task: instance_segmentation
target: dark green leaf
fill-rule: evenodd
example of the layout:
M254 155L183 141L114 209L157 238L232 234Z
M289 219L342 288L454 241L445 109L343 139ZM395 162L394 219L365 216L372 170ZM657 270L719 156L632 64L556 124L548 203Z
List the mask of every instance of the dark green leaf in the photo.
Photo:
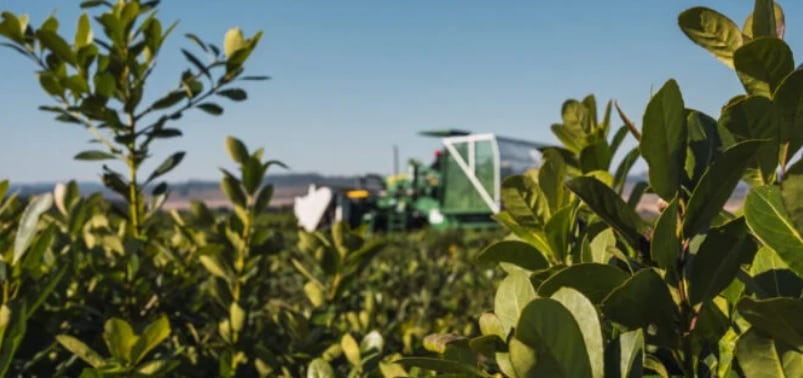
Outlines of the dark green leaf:
M777 37L775 11L773 6L774 2L773 0L755 0L754 10L752 14L752 26L751 31L752 38L767 37Z
M755 300L749 297L743 297L737 305L738 312L757 329L763 334L769 336L790 346L801 352L803 352L803 307L803 300L796 298L772 298L764 300Z
M544 281L537 289L538 296L545 297L550 296L561 288L568 287L575 289L584 295L594 304L599 304L614 289L623 283L628 277L627 273L614 266L594 263L584 263L573 265L560 271Z
M212 77L207 67L195 56L191 53L185 49L181 49L182 52L186 59L198 70L211 80Z
M81 152L74 156L74 159L79 160L91 160L89 161L101 160L116 159L115 155L102 151L94 150L85 151Z
M644 114L642 138L639 146L642 155L649 166L649 180L654 192L668 202L675 197L684 176L687 130L684 103L679 87L674 80L669 80L651 99Z
M204 103L197 105L197 109L198 108L209 114L214 115L219 115L223 113L223 108L216 104L212 103Z
M586 354L590 364L591 374L592 377L603 377L604 373L604 359L603 338L601 328L600 319L594 304L581 293L571 288L561 288L550 297L558 302L571 313L581 332L583 338Z
M722 145L717 128L717 121L709 116L703 113L694 110L690 110L687 115L688 137L688 147L685 165L686 174L692 184L688 186L693 189L699 181L706 168L719 156Z
M592 377L593 372L582 333L577 321L569 310L556 300L543 298L538 298L530 302L524 309L516 327L515 338L533 349L535 363L525 369L521 369L522 366L516 366L516 370L521 376L568 377Z
M781 259L788 264L789 268L803 278L803 256L800 252L803 248L803 239L793 224L783 204L783 199L780 189L776 186L754 187L745 200L744 210L747 223L754 235L765 244L775 250Z
M639 247L642 242L644 233L648 227L647 225L632 208L628 207L617 193L595 178L589 177L579 177L567 182L566 186L581 199L599 216L608 224L619 232L635 247Z
M255 211L260 212L266 210L273 195L274 189L273 185L266 185L261 189L254 202L254 207Z
M110 2L102 0L92 0L90 1L84 1L79 4L82 9L95 7L100 5L104 5L110 8L113 6Z
M606 362L605 367L605 377L637 378L643 376L644 362L644 338L643 333L640 329L620 334L618 338L609 343L605 351Z
M680 337L678 323L680 319L679 313L667 286L658 274L653 269L642 269L606 297L602 304L602 311L609 319L632 329L642 328L647 338L648 343L675 348Z
M790 141L790 146L787 154L790 158L798 151L803 144L803 133L799 132L803 129L803 69L798 69L788 76L779 86L774 96L773 100L781 119L780 128L781 141L785 142Z
M612 157L612 153L606 141L602 140L597 142L590 144L582 149L580 153L580 167L583 173L586 173L598 170L607 171L610 165Z
M781 193L783 200L784 207L787 211L798 232L803 236L803 159L797 162L791 167L787 171L781 183Z
M176 152L164 160L151 174L146 181L147 183L158 177L163 175L167 173L176 167L183 159L185 155L185 152Z
M217 92L218 97L219 96L225 97L233 101L243 101L247 99L247 94L244 90L237 88L230 89L224 90Z
M224 193L227 197L234 205L239 206L245 208L247 204L247 200L244 192L240 183L234 177L230 176L226 176L221 182L221 188Z
M770 98L783 79L794 70L794 62L791 50L785 42L776 38L759 38L745 44L736 51L734 55L735 68L746 90L750 94L759 95Z
M228 135L225 142L227 151L232 160L238 163L242 164L246 162L249 158L249 153L244 143L238 139Z
M418 357L407 357L395 361L395 363L408 367L416 367L422 369L434 371L440 373L450 373L459 374L459 376L470 377L486 377L486 375L480 370L470 364L434 358ZM330 376L320 376L323 377L334 377L334 373Z
M186 98L186 91L174 91L152 104L151 107L155 110L165 109L170 107L176 104L183 99Z
M199 37L194 34L188 33L189 34L185 34L185 37L192 41L200 47L204 52L208 52L208 49L206 45Z
M683 236L691 237L709 227L711 221L716 214L720 212L733 192L741 177L743 172L762 143L758 141L745 141L726 150L703 174L688 203L686 211L686 216L683 222Z
M572 232L575 225L576 206L569 205L563 208L552 215L547 222L544 228L547 241L550 245L552 254L557 261L564 261L569 253Z
M680 219L678 209L678 199L673 199L659 217L656 223L650 247L651 258L659 268L666 270L672 270L676 269L682 250L682 246L678 228Z
M630 171L640 156L640 152L638 148L633 148L622 160L618 166L614 175L613 189L617 192L621 194L623 191Z
M543 254L530 244L520 241L506 240L494 243L479 253L477 257L478 262L484 264L511 263L524 269L533 271L548 268L549 264Z
M744 218L739 218L722 226L710 230L692 262L691 271L689 275L689 299L693 305L713 299L733 281L742 264L750 261L757 250L757 246L748 232Z

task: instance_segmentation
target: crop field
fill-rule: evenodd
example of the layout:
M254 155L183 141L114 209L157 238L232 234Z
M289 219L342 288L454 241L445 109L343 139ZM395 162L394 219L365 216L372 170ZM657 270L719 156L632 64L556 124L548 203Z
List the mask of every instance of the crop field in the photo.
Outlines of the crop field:
M84 1L77 21L51 15L35 23L25 15L4 11L0 20L1 53L22 55L37 71L30 85L48 96L40 110L92 137L92 144L74 158L96 164L105 193L86 194L74 180L29 196L12 190L13 178L0 180L0 377L596 377L803 377L803 157L803 70L784 38L789 15L773 0L756 0L742 27L721 12L705 7L692 7L677 16L678 32L729 68L742 88L713 117L686 102L678 81L669 78L649 97L643 117L635 122L613 100L600 105L593 95L563 101L551 130L558 143L543 145L450 130L444 141L447 150L432 166L413 164L407 186L382 188L392 194L365 206L372 192L350 189L320 210L309 225L287 209L293 194L273 186L268 173L287 166L261 148L231 135L219 144L235 168L219 170L219 183L196 199L182 193L169 203L173 186L164 181L186 156L184 151L171 152L150 170L152 152L184 134L185 113L220 116L227 102L248 102L246 87L268 79L249 70L263 32L247 35L237 27L228 30L219 45L186 33L195 50L181 49L186 67L171 90L149 98L145 89L173 27L159 18L160 1ZM538 152L538 164L515 172L492 158L474 159L483 143L510 144ZM453 203L485 206L481 217L449 208ZM369 208L359 216L347 217L344 204ZM649 171L639 177L629 173L640 160ZM483 166L494 168L482 181L475 176ZM76 25L74 35L59 30L66 23Z

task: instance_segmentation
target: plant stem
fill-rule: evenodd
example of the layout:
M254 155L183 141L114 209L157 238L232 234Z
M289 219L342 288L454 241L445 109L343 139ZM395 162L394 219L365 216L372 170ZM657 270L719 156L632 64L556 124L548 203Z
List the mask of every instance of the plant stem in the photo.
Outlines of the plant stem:
M132 235L136 238L140 237L141 220L140 215L140 204L139 187L137 181L137 174L139 162L137 161L136 152L136 143L134 139L127 144L128 152L129 180L129 208L130 218L132 225ZM132 113L128 113L129 127L129 131L131 135L136 135L136 121Z

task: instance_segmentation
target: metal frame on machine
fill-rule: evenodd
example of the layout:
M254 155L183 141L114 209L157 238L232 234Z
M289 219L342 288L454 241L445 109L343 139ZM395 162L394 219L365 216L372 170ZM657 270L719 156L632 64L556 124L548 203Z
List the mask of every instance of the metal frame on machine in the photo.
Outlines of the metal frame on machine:
M469 135L444 138L442 141L449 153L474 187L491 212L498 213L501 207L500 200L500 188L501 184L500 171L500 153L495 134L473 134ZM475 143L479 141L490 141L493 155L494 177L494 189L492 194L487 191L475 174ZM468 149L468 162L463 158L454 146L458 143L467 143Z

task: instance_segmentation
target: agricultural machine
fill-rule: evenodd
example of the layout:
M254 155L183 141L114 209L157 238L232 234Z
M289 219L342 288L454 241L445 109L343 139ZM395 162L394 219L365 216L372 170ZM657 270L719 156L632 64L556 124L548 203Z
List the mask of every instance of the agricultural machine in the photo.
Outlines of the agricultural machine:
M426 165L415 159L408 161L406 172L386 177L371 175L362 178L352 187L319 187L311 186L307 195L295 198L294 211L300 226L310 231L325 228L335 221L346 221L354 227L365 226L370 230L406 230L427 225L437 229L473 227L487 227L495 224L490 216L501 210L501 182L507 176L524 173L529 168L539 166L541 144L490 134L474 134L458 130L421 132L423 136L441 137L443 146L437 151L433 163Z

